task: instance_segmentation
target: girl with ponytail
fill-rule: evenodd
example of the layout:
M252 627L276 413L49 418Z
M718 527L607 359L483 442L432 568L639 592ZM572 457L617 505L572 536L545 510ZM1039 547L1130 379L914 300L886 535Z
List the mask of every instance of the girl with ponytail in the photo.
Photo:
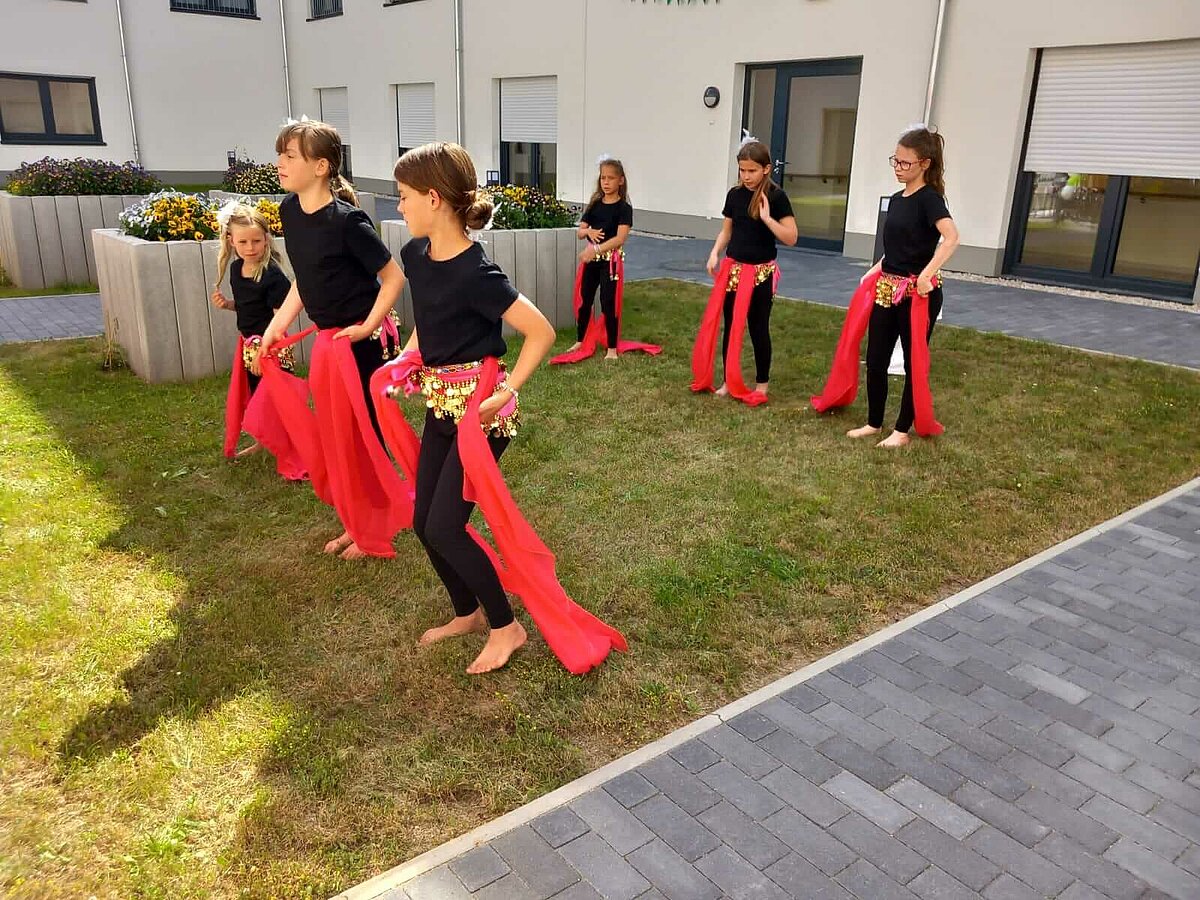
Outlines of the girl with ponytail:
M392 538L405 523L404 489L383 447L368 391L371 374L399 350L399 320L393 310L405 278L365 212L358 207L353 188L339 173L342 162L342 142L334 126L306 119L285 123L276 140L280 184L290 193L280 205L280 217L296 282L263 334L258 365L265 374L264 384L276 397L278 407L291 412L283 417L304 454L316 494L335 508L345 531L325 544L325 552L351 559L367 556L393 557ZM315 325L301 335L317 330L309 374L313 410L279 376L279 350L294 343L301 336L283 337L303 309Z
M747 135L737 153L739 183L728 192L723 210L724 222L706 265L715 282L692 353L693 392L713 391L713 360L717 333L722 317L725 323L720 355L725 368L724 382L716 391L717 396L731 396L753 407L766 402L772 353L769 322L778 277L776 241L792 247L798 239L798 231L788 195L771 179L772 159L769 147ZM756 365L756 384L753 392L746 387L741 372L742 336L749 329ZM728 250L722 262L721 252Z

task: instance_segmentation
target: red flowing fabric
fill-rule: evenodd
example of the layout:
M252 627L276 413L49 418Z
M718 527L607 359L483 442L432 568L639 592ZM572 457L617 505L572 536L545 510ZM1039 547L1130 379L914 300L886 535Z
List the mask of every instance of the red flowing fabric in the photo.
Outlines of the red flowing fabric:
M830 374L821 394L810 397L812 405L818 413L853 403L857 394L859 379L859 359L862 340L868 328L879 272L864 279L852 297L837 345ZM913 291L910 312L911 341L910 345L915 429L924 438L941 434L945 429L935 418L929 380L930 364L928 346L928 296ZM899 297L908 292L914 280L910 278L896 288Z
M223 451L226 458L233 458L243 429L242 424L250 397L248 380L243 358L244 338L239 334L235 351L225 410L225 430Z
M481 400L493 394L499 368L497 359L490 357L483 362L476 387L458 429L458 449L464 470L464 498L477 503L497 543L495 549L470 525L467 530L493 562L504 589L519 597L555 656L571 674L583 674L602 663L613 649L627 651L627 642L620 633L572 601L556 577L555 558L519 510L494 459L479 418ZM385 437L410 484L414 484L420 441L388 393L402 388L406 394L416 392L411 376L422 367L419 354L409 352L377 371L372 379L372 395Z
M719 268L693 349L692 358L693 381L690 389L695 392L713 392L713 377L714 361L728 283L733 265L741 265L725 362L725 382L730 395L752 407L767 403L767 395L757 390L748 390L741 372L741 358L746 321L759 267L753 264L738 263L727 255ZM778 283L778 268L773 277Z
M334 507L348 534L364 554L386 558L394 557L393 535L412 524L412 492L406 489L374 432L362 392L360 377L349 341L332 339L339 329L319 330L310 365L309 386L313 402L312 409L285 378L273 354L264 354L263 377L287 434L307 466L317 497ZM314 329L275 344L276 348L294 343Z
M245 431L275 456L277 473L286 480L299 481L307 478L307 469L299 453L293 445L274 405L270 400L267 392L260 390L251 394L243 356L244 338L239 335L234 357L226 405L224 455L228 458L234 458L241 432ZM281 371L280 375L298 382L302 391L307 394L303 380Z
M657 356L662 352L662 347L653 344L622 340L619 335L623 316L623 288L625 280L624 259L619 253L614 253L610 263L610 276L614 276L617 284L614 304L618 323L617 353L638 351ZM552 358L549 364L567 364L578 363L591 357L600 345L607 347L607 340L604 316L602 312L592 316L579 349L562 353ZM577 269L574 288L574 315L577 322L582 306L582 279L586 264L581 262Z

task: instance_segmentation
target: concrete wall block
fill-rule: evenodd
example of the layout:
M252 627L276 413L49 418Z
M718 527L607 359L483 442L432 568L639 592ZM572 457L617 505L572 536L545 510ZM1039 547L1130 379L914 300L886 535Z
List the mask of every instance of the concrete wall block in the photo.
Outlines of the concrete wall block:
M514 231L515 249L515 264L512 272L508 273L510 280L519 291L540 308L538 300L537 261L537 236L535 231Z
M175 304L167 242L148 242L139 240L131 247L134 300L138 329L137 340L144 348L146 367L139 375L151 383L178 382L184 379L182 353L179 340L179 327Z
M92 231L104 227L103 212L99 196L79 196L78 200L80 219L88 276L87 280L98 283L98 276L95 252L93 244Z
M208 309L211 305L203 266L201 242L192 241L167 242L169 266L177 324L177 337L180 348L183 380L190 381L208 376L219 370L215 366Z
M115 229L119 227L119 215L125 208L122 197L118 195L100 195L100 201L103 219L103 227L109 229Z
M85 234L83 230L78 196L56 196L55 200L67 282L74 284L84 283L89 280Z
M537 282L537 306L552 323L557 319L558 263L557 239L554 229L536 229L535 233L537 262L536 278Z
M574 323L574 289L578 264L577 254L582 248L582 244L578 239L574 229L556 229L557 243L558 286L556 312L558 317L551 320L556 329L567 327Z
M30 197L32 202L38 250L40 255L43 279L46 286L51 286L65 282L66 272L57 209L56 198L51 196Z

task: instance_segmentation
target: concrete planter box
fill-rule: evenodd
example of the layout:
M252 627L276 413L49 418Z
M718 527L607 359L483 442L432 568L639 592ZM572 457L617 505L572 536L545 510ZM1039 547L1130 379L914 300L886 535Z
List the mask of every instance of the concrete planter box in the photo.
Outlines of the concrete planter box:
M286 197L287 193L277 194L238 194L221 190L209 190L207 193L210 198L223 202L229 199L235 199L243 197L248 197L253 200L268 198L279 204ZM380 195L363 191L356 191L360 205L367 213L374 224L379 225L376 216L376 200Z
M143 199L145 195L52 196L25 197L0 192L0 261L16 286L28 289L40 289L66 283L96 282L98 278L96 260L90 234L93 229L118 227L118 214L127 207Z
M126 362L137 375L151 383L190 381L229 371L238 336L235 312L213 308L209 298L217 267L218 241L151 242L125 235L114 229L96 229L92 234L106 335L123 349ZM298 347L297 362L307 363L312 337ZM226 295L232 297L227 275L222 287ZM302 313L300 327L310 324ZM283 240L276 243L286 253Z
M557 330L574 324L573 293L579 251L583 248L576 236L576 228L557 229L493 230L482 232L480 240L490 258L502 268L517 289L536 305ZM385 220L381 226L383 240L399 262L401 247L412 237L403 220ZM401 303L401 314L406 325L411 325L413 319L411 294L406 284Z

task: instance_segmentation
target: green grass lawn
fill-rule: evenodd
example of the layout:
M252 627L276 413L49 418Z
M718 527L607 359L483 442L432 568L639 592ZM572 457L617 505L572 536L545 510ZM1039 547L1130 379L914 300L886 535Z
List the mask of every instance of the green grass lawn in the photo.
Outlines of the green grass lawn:
M94 283L84 283L80 284L64 284L38 289L19 288L10 284L6 285L0 284L0 299L5 299L17 297L40 296L55 296L69 294L98 292L98 286Z
M265 456L230 465L219 456L225 379L149 388L126 371L102 373L100 340L0 347L0 841L0 888L12 897L324 897L472 828L805 663L1192 477L1200 467L1198 374L945 327L934 336L933 389L946 435L894 454L843 438L845 428L864 419L862 401L846 415L816 417L806 399L823 381L843 314L815 305L777 303L772 404L757 410L687 392L689 348L706 292L694 285L657 281L629 286L625 334L666 345L664 356L541 371L523 393L526 426L503 462L513 493L559 559L560 576L574 598L626 632L632 648L589 677L571 677L536 639L500 674L473 679L462 672L480 648L478 638L418 651L415 639L450 606L413 535L400 535L396 560L343 563L318 551L341 528L306 486L282 483Z

